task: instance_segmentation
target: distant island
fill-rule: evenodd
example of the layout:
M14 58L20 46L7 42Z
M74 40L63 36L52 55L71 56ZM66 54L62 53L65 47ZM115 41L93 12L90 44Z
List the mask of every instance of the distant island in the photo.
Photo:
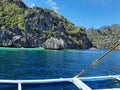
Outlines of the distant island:
M86 32L87 36L89 39L93 46L97 47L99 49L109 49L114 45L119 42L120 38L120 24L114 24L110 26L105 26L101 27L98 29L93 28L89 28ZM120 49L120 47L115 48L118 49Z
M119 24L115 24L111 26L104 26L99 29L90 28L86 30L86 28L82 26L76 26L71 22L64 17L65 16L60 15L54 11L49 9L38 7L34 6L36 7L31 8L26 5L21 1L23 0L0 0L0 46L3 47L21 47L30 48L43 47L47 49L62 49L66 48L77 49L88 49L94 47L100 49L109 49L115 43L120 39L120 26Z

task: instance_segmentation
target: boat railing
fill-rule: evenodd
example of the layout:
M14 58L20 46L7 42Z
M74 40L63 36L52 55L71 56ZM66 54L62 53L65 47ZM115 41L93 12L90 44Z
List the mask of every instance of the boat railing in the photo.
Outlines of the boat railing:
M83 90L94 90L88 86L88 85L83 82L84 81L95 81L104 80L115 79L120 80L120 75L110 75L108 76L101 76L91 77L87 77L73 78L65 78L55 79L51 79L37 80L0 80L0 83L9 84L17 84L18 88L18 90L22 90L22 85L25 84L50 84L50 83L54 84L55 83L68 82L72 83L76 86L77 86L78 89ZM120 90L120 88L110 88L108 89L93 89L96 90Z

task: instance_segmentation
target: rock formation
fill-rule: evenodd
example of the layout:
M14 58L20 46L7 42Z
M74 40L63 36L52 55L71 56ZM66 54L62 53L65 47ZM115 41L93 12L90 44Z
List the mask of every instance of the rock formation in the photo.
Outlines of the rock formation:
M60 39L52 37L46 41L43 46L44 48L49 49L58 49L56 50L60 49L64 49L65 47L64 46L64 42L60 37Z
M49 47L52 48L52 47L57 48L78 48L83 49L90 48L92 45L87 37L85 32L85 28L81 27L77 27L71 22L65 18L54 11L49 9L38 7L34 6L36 7L31 8L26 5L21 1L23 0L0 0L0 46L5 47L27 47L25 48L32 47L39 47L46 46L42 44L44 44L47 42L48 42L53 46L48 46L48 43L47 46L45 48ZM60 44L64 41L64 45ZM54 37L57 39L55 39L50 37ZM57 42L53 44L54 41ZM51 42L53 43L50 43Z

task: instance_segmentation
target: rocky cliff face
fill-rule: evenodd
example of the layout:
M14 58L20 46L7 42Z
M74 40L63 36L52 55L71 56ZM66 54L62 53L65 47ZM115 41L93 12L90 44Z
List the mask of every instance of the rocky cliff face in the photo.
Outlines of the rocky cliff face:
M65 48L64 45L65 42L60 38L60 39L52 37L46 41L43 45L44 48L49 49L60 49L60 50Z
M14 27L10 27L8 26L4 27L4 30L0 30L0 46L3 47L27 47L25 48L31 47L29 48L33 47L31 48L36 47L42 47L50 49L51 47L51 49L55 49L59 48L57 49L70 48L81 48L85 49L91 47L91 44L87 38L86 34L82 35L78 33L79 34L77 34L73 35L73 38L77 39L78 41L75 42L72 38L72 37L70 39L70 36L66 37L61 35L55 35L55 37L53 37L46 39L42 38L42 36L37 34L39 33L35 32L37 31L32 30L28 31L24 31L20 29L19 29L17 25L12 26ZM77 35L77 37L75 36ZM44 36L44 33L43 34Z
M87 35L90 41L92 42L93 46L94 46L100 49L109 49L110 48L116 43L120 40L120 25L118 24L113 24L115 25L108 26L104 26L96 30L97 29L91 28L86 31L87 33ZM120 47L115 48L118 49L120 48Z
M20 30L17 26L13 26L12 28L8 26L7 28L6 26L4 30L0 30L0 46L7 47L34 47L38 46L35 41L38 41L36 40L37 38L33 32L32 35L24 32L25 31Z
M89 48L92 46L87 37L85 32L85 28L83 27L77 27L65 18L52 10L47 9L43 8L37 7L30 8L25 5L21 0L1 0L0 3L0 46L11 47L43 47L45 42L50 41L48 40L52 37L59 39L60 37L64 42L64 47L67 48L85 48L83 49ZM61 42L58 39L57 43Z

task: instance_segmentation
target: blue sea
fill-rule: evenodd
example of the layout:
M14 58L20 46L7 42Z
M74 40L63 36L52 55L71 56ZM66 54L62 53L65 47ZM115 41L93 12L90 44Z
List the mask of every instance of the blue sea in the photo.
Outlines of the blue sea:
M63 78L69 78L73 77L80 71L86 67L103 54L108 50L73 50L69 49L63 50L45 50L41 48L0 48L0 79L21 80L21 79L25 80L29 79L30 80L36 79L34 80L43 79ZM116 75L120 74L120 52L119 50L115 50L107 56L95 66L91 68L85 73L80 77L90 76L94 76L111 75ZM38 85L40 84L34 85L23 85L23 90L78 90L73 84L69 83L57 83L59 84L49 85ZM104 85L100 84L99 84L96 82L86 82L90 87L95 88L115 87L120 87L120 82L116 80L117 81L105 81L107 82L102 81L100 82L102 83L104 82ZM0 84L0 90L17 90L17 85L10 85Z

